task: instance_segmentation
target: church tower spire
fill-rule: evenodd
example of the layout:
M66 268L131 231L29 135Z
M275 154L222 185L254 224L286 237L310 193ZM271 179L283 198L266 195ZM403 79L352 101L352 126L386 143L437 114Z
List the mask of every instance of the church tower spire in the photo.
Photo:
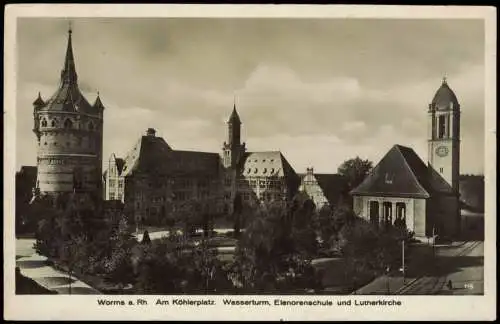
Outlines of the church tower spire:
M63 69L61 73L61 83L66 84L77 85L77 76L74 57L72 45L72 28L70 23L68 30L68 39L65 60Z

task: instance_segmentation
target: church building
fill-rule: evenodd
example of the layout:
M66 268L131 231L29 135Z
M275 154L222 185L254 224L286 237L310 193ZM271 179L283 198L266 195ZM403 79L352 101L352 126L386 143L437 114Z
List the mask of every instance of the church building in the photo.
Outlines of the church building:
M428 114L428 162L427 166L411 148L398 145L392 147L360 185L351 191L354 203L354 210L357 214L376 225L394 224L395 221L400 221L418 237L428 237L436 234L452 236L459 233L460 227L459 176L460 142L460 106L456 96L445 79L429 105Z

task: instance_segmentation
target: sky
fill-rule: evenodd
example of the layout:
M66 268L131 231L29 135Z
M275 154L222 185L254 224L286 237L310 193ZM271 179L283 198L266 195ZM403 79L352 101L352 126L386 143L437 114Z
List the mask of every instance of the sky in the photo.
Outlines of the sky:
M484 174L484 75L484 25L482 20L415 19L223 18L72 18L73 46L80 89L92 104L98 92L106 108L104 115L104 161L113 153L123 157L150 126L175 149L220 152L227 135L226 123L235 101L242 123L242 138L249 151L280 150L299 174L308 167L314 167L315 172L334 173L343 161L357 156L377 163L394 144L411 146L423 160L427 162L427 108L445 75L461 105L461 173ZM33 131L33 102L40 90L43 99L49 98L57 89L66 49L68 20L56 18L19 18L17 34L16 167L36 164L36 139Z

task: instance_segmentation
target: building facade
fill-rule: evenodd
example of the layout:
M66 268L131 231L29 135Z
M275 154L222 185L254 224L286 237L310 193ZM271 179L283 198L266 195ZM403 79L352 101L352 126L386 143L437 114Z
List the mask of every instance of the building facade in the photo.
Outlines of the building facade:
M279 202L285 206L297 191L300 179L280 151L246 152L245 143L241 143L241 120L234 106L228 122L227 141L223 142L222 153L217 153L174 150L162 137L157 137L154 129L149 128L124 159L117 158L114 154L110 157L107 169L104 173L105 193L105 200L121 200L125 205L125 211L141 224L162 225L171 217L190 204L195 205L204 213L225 215L233 213L236 199L245 204L257 204Z
M35 194L55 194L74 191L91 192L101 197L102 191L102 154L103 132L103 117L104 107L98 95L94 103L90 104L79 89L72 44L72 33L71 28L68 32L68 40L64 65L60 77L60 83L55 93L49 98L44 100L40 93L34 103L34 126L33 130L37 139L37 177L35 189Z
M395 224L396 221L401 222L418 237L428 237L436 234L445 235L457 235L460 230L459 178L459 138L460 120L458 100L444 79L442 84L436 93L429 107L428 129L429 161L427 166L411 148L395 145L383 158L359 186L351 191L353 197L354 211L359 215L374 224Z

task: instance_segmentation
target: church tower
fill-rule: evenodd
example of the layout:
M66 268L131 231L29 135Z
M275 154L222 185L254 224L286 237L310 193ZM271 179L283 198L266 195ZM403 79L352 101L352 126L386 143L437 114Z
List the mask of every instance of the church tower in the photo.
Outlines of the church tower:
M235 169L237 166L245 151L245 143L241 143L241 121L237 112L235 104L233 106L233 110L227 123L228 127L228 141L224 142L223 149L223 167L228 168Z
M455 94L449 86L445 77L441 86L437 91L432 101L429 105L428 116L428 155L429 163L451 186L457 194L459 191L459 176L460 170L459 166L460 156L460 105Z
M93 193L98 197L102 196L102 160L103 138L103 115L104 107L98 94L94 103L90 105L79 89L72 44L72 31L69 27L67 46L64 64L60 76L60 84L54 94L44 101L40 93L34 102L34 126L33 130L37 139L37 177L35 195L42 193L54 195L66 192L82 192Z

